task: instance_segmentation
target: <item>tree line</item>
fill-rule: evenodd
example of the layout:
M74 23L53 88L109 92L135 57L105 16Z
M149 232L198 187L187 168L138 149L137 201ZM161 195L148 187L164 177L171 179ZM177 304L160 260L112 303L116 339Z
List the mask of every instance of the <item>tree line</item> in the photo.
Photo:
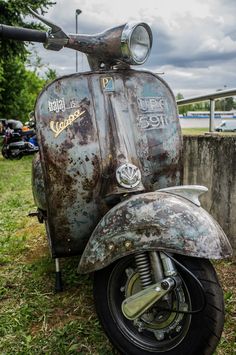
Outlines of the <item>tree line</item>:
M210 111L210 104L209 100L207 101L181 106L179 106L179 113L184 115L189 111ZM233 97L229 97L227 98L219 99L215 100L215 111L230 111L236 109L236 101ZM176 100L179 100L184 98L184 97L181 93L177 93Z

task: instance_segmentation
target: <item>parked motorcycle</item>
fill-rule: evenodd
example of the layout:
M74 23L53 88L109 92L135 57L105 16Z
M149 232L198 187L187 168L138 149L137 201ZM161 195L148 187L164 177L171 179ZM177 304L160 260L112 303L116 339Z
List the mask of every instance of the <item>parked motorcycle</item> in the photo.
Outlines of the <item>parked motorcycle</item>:
M122 354L211 355L219 342L224 322L223 294L213 267L209 260L231 256L232 250L223 231L218 224L200 205L199 196L208 190L202 186L182 186L182 139L175 98L165 81L157 75L145 70L132 70L129 66L143 64L149 55L152 44L152 32L146 23L129 23L95 35L67 34L58 26L31 11L38 18L51 28L49 32L44 32L1 25L1 37L25 41L42 42L47 49L58 50L67 47L86 53L91 71L64 76L55 80L44 88L37 100L35 108L37 137L39 145L40 155L35 156L33 167L33 192L38 211L39 221L45 223L50 247L59 276L59 257L82 254L78 268L79 273L94 273L94 298L99 319L112 343Z
M39 151L37 140L34 129L27 130L25 131L21 129L16 130L12 129L8 126L5 130L3 138L2 154L4 158L9 159L20 159L24 156L33 154Z

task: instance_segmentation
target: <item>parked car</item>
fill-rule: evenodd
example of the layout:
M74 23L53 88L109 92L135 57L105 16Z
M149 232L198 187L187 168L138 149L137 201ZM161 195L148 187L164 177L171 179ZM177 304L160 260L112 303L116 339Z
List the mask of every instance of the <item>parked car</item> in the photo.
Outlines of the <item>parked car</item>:
M217 129L214 129L218 132L233 131L235 131L236 133L236 120L224 120L226 121L222 121L220 125L215 128Z

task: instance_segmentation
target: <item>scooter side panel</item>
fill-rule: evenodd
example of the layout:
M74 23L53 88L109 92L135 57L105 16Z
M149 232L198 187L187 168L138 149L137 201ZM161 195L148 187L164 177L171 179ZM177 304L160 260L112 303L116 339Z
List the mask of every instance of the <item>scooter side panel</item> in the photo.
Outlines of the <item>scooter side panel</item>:
M39 144L47 208L48 233L50 237L53 257L57 257L77 254L82 250L99 219L102 212L102 202L98 203L101 177L101 158L91 91L88 77L80 75L72 75L57 80L47 87L38 100L36 108L36 118L37 136Z
M205 210L186 199L182 197L156 191L156 192L147 193L134 196L116 206L105 215L94 231L92 236L89 241L83 254L79 266L79 272L85 273L94 271L99 269L105 267L117 259L137 251L163 250L174 253L195 257L218 259L232 255L232 249L223 231L218 224Z

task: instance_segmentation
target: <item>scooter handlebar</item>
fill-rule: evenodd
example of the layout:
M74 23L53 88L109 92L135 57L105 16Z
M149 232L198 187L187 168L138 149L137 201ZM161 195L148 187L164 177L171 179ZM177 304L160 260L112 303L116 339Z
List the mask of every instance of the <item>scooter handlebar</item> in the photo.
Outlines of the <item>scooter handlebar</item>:
M28 41L45 43L47 40L47 32L43 32L43 31L29 29L16 27L5 25L0 24L0 39L4 38L9 39L11 39L21 41Z

